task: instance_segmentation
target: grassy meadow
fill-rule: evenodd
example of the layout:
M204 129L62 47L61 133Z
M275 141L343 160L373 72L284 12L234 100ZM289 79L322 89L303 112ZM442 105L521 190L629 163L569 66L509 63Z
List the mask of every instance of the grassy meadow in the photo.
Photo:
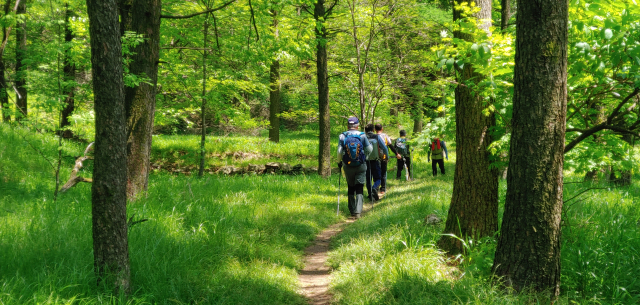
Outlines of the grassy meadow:
M298 292L297 271L302 268L303 250L321 230L347 217L345 183L342 179L340 217L335 212L338 189L338 175L325 180L315 175L286 176L272 175L221 176L208 174L202 179L158 170L150 176L148 196L128 205L129 218L149 220L130 227L129 238L133 294L129 297L115 296L95 284L92 249L90 184L79 184L53 201L54 168L43 156L55 164L57 140L50 136L0 124L0 304L306 304ZM467 241L469 254L454 260L445 256L434 246L445 224L425 225L424 218L431 213L446 218L451 196L455 156L446 163L448 175L432 178L424 156L418 155L415 161L415 182L389 180L389 193L369 214L348 227L333 240L329 263L334 269L331 289L338 304L545 304L545 299L530 294L507 294L491 285L490 272L495 246L495 240ZM565 185L565 200L590 187L608 188L591 190L568 202L563 212L562 281L560 304L640 304L640 208L640 178L636 173L634 185L627 187L614 187L604 183L593 186L578 183ZM263 137L210 137L207 146L210 166L277 161L314 166L317 137L311 132L284 133L281 144L271 144ZM198 149L196 136L154 136L153 161L174 164ZM81 155L85 145L70 142L63 145L62 184L69 176L75 156ZM236 152L251 152L256 158L248 161L234 160ZM565 181L580 181L581 177L568 172ZM501 180L501 206L507 184ZM81 175L91 176L90 165ZM184 164L198 164L187 159Z

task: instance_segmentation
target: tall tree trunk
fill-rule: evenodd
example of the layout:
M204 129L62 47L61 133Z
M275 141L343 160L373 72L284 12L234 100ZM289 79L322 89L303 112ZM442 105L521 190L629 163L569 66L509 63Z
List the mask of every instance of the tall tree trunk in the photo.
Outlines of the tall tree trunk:
M18 21L16 25L16 78L15 83L17 92L16 97L19 114L16 119L26 118L28 114L27 103L27 97L26 78L27 74L26 67L22 62L26 59L27 43L26 19L23 17L26 13L26 4L27 0L21 0L17 6L16 15L23 15L22 18L18 18Z
M511 14L511 0L501 0L501 30L504 31L507 29L509 20L510 20Z
M411 104L412 106L411 114L412 114L414 124L413 125L413 133L416 134L422 132L423 126L423 111L421 103L418 99L413 96L412 95L412 100L413 100Z
M127 121L127 169L128 173L127 194L129 198L134 199L139 195L147 191L150 165L150 157L156 100L157 76L160 48L159 49L161 14L161 0L130 0L124 1L124 8L121 3L120 13L124 15L121 19L124 30L144 35L145 40L136 46L129 65L130 73L147 77L150 81L140 83L137 87L125 87L125 102Z
M324 5L325 0L319 0L315 3L314 16L317 25L315 28L317 43L316 61L317 65L317 76L319 112L319 160L318 173L323 177L327 177L331 174L330 165L331 160L330 155L330 114L329 93L328 78L327 55L327 35L324 23L326 12Z
M279 118L281 103L281 96L280 71L279 60L275 58L272 61L270 69L270 111L269 118L270 122L269 137L270 141L277 143L279 142L280 130L280 116ZM277 39L279 34L278 29L277 11L272 9L271 14L273 18L273 25L275 37Z
M75 83L76 67L69 54L70 47L65 49L64 64L63 70L65 83L62 89L62 91L65 96L65 104L61 114L61 135L65 138L71 138L73 135L71 131L64 129L71 125L69 118L75 109L75 91L76 87ZM68 3L65 3L65 44L69 45L75 37L71 29L70 20L75 15L73 11L69 9Z
M490 135L490 128L495 125L495 118L493 114L487 116L482 113L487 106L480 94L474 93L466 83L472 81L477 84L483 79L483 75L477 74L471 64L465 64L463 69L459 73L459 84L455 90L456 120L456 150L457 154L453 193L444 233L451 234L464 239L471 238L476 240L483 237L492 236L498 229L498 171L490 168L490 164L488 147L493 141ZM460 240L447 235L443 235L438 242L439 247L451 254L456 254L464 252L464 247ZM482 10L475 16L479 19L491 19L491 0L476 0L476 4ZM457 32L455 36L460 39L471 40L468 35ZM454 13L454 21L463 18L457 9ZM484 30L488 31L488 24L481 25Z
M208 14L204 22L204 27L203 31L204 35L203 43L204 43L202 60L203 78L202 93L201 114L201 118L202 124L201 129L200 160L200 164L199 168L198 177L203 177L204 173L205 162L206 152L205 146L206 142L206 107L207 101L206 97L207 75L207 59L208 37L208 29L209 25L208 21Z
M6 65L4 59L4 48L0 54L0 107L2 108L2 112L3 122L8 122L12 119L9 113L9 104L6 78L5 74L6 70ZM4 12L4 16L8 15L10 10L11 0L6 0L3 10ZM3 35L3 42L8 39L7 34L7 29L5 25L2 29Z
M516 42L512 128L507 190L504 215L492 270L507 285L518 291L530 288L536 291L549 291L553 299L559 294L560 280L560 256L561 214L563 202L563 156L566 126L567 72L567 40L568 2L551 0L519 1L517 9Z
M90 29L92 73L94 96L96 138L92 190L92 208L94 267L99 283L109 287L113 287L115 291L128 293L130 288L130 271L127 232L126 207L126 187L127 181L126 156L126 128L121 47L116 0L87 0L87 4Z

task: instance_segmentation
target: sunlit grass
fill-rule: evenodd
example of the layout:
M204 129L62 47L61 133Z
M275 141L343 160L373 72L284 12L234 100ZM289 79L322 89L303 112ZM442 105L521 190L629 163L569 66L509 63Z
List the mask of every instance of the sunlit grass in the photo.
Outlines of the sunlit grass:
M303 265L303 250L318 232L346 216L346 183L342 180L341 217L335 215L338 187L337 174L325 180L317 176L248 175L228 177L207 174L202 180L181 175L153 174L150 178L148 196L128 205L128 213L134 220L149 219L130 228L129 235L133 294L128 298L111 295L105 288L95 286L92 254L90 184L82 184L61 195L56 203L52 201L54 183L52 166L25 142L34 143L50 160L56 157L56 140L52 137L0 124L0 299L3 304L265 304L305 304L298 292L297 272ZM415 182L395 181L395 170L388 173L390 186L386 198L374 206L374 210L350 226L333 240L329 264L335 269L331 288L338 304L545 304L545 298L528 294L509 294L492 286L489 278L496 243L491 239L470 242L470 253L453 264L434 246L445 224L424 225L424 217L433 213L445 220L451 198L455 155L446 163L447 175L434 178L424 156L416 151L414 158ZM636 174L634 185L627 187L615 187L605 182L593 186L609 188L589 191L566 204L563 215L561 304L639 304L640 244L640 185ZM274 154L278 151L306 154L316 149L317 138L311 133L283 134L283 144L274 144L258 137L230 137L236 144L212 145L211 152L232 154L249 146L257 154ZM85 146L65 142L62 181L68 177L74 156L80 155ZM179 149L193 138L173 136L155 141L161 152ZM592 185L566 184L565 199L572 197ZM507 183L501 180L501 212ZM582 178L568 173L567 181L578 181ZM198 148L196 141L184 147Z

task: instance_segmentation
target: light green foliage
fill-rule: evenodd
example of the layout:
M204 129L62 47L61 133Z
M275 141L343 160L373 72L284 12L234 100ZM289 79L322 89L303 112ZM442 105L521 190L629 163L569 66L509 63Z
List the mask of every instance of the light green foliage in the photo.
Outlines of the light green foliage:
M470 78L463 84L482 97L485 107L483 113L488 116L492 114L496 115L497 125L489 131L495 140L490 146L490 150L493 156L498 156L507 152L509 148L508 144L512 107L514 55L514 37L509 31L503 32L492 26L488 28L488 32L478 26L491 20L479 20L472 16L480 10L474 3L463 2L455 8L460 10L463 17L456 21L447 23L447 31L441 32L441 43L431 48L435 55L438 62L438 68L457 74L461 73L465 65L473 65L474 72L484 76L480 82L477 78ZM430 144L430 139L437 134L444 133L450 135L448 138L454 139L455 123L451 118L450 124L445 121L428 124L424 134L418 138L418 145ZM492 164L496 166L506 165L506 161L496 157ZM453 32L460 32L464 39L454 37Z
M640 10L634 1L572 1L570 7L568 88L569 92L567 128L572 132L567 132L567 144L583 132L607 119L628 95L636 88L640 87L640 14ZM621 169L630 169L638 166L638 162L627 153L633 151L627 146L634 141L626 144L620 140L621 135L610 130L604 130L582 142L566 156L569 168L582 172L609 166ZM607 124L623 128L638 131L639 114L637 106L632 106L636 102L634 98L620 108L624 111Z

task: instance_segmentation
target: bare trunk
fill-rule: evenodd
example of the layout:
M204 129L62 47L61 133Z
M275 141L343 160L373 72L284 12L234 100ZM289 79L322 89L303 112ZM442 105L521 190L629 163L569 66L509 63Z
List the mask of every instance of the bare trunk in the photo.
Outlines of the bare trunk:
M507 285L518 291L529 289L540 292L548 291L553 299L560 294L560 254L561 216L563 201L563 170L567 93L567 41L568 1L541 0L535 2L519 1L517 9L516 42L512 128L507 190L504 214L492 271Z
M277 59L273 59L270 70L270 113L269 118L270 122L269 137L270 141L277 143L279 142L280 130L280 118L279 116L281 104L281 98L280 69L280 64ZM274 9L272 12L273 20L273 26L276 39L278 38L278 26L277 13Z
M126 214L126 190L127 178L126 129L121 46L116 0L87 0L91 43L91 55L94 96L96 139L92 191L92 211L94 266L99 285L111 287L117 292L129 293L130 289L130 274Z
M150 165L150 157L153 127L155 113L157 76L159 55L161 0L130 0L121 3L120 9L122 24L125 31L132 31L144 35L145 40L136 47L129 66L130 73L147 77L150 81L140 83L137 87L125 87L125 101L127 120L127 169L128 173L127 194L130 199L135 199L141 194L147 191Z
M16 88L16 102L18 107L19 115L15 118L19 120L22 118L26 118L28 114L27 103L27 97L26 78L27 74L26 67L22 62L26 59L27 43L26 19L20 18L16 25L16 78L15 82ZM22 15L26 14L26 0L21 0L15 14Z
M509 20L510 20L511 14L511 0L501 0L501 30L504 31L507 29Z
M12 119L9 113L9 102L8 97L6 77L5 78L6 67L4 59L4 52L0 52L0 107L2 108L2 112L3 122L8 122ZM6 0L4 7L4 17L9 13L11 2L10 0ZM3 35L3 42L7 40L7 29L4 25L2 29Z
M490 130L495 124L495 118L493 114L487 116L482 112L487 106L481 96L471 90L471 86L460 85L455 89L456 119L456 150L457 154L453 193L444 234L452 234L460 238L477 240L483 237L492 236L498 229L498 171L490 168L490 155L488 148L493 141L490 135ZM451 254L464 253L464 247L459 239L453 238L448 235L443 235L438 242L439 247ZM459 73L458 83L463 84L472 80L476 84L482 81L483 75L476 73L472 65L467 63ZM476 0L476 4L482 10L475 16L479 19L488 19L491 15L491 2L487 0ZM472 39L465 34L457 32L455 37L467 40ZM460 14L457 10L454 14L454 20L461 18Z
M319 159L318 174L324 177L329 177L331 172L330 167L331 158L330 155L330 114L328 76L327 57L327 35L324 23L326 13L324 5L325 0L318 0L315 4L314 15L317 25L315 30L317 41L316 64L317 62L317 76L319 107Z
M208 29L209 25L208 16L204 23L204 47L202 60L203 62L203 79L202 94L201 115L202 127L201 131L200 158L200 164L199 168L198 177L203 177L205 164L205 157L206 151L205 147L206 141L206 106L207 102L206 95L207 73L206 66L207 68L207 59L208 37Z
M70 130L66 130L71 124L69 119L75 109L75 83L76 67L69 54L69 48L65 49L64 64L64 69L63 67L65 83L62 89L63 94L65 97L65 105L61 113L61 124L60 129L61 135L65 138L70 138L74 135ZM70 20L75 14L68 7L68 3L65 3L65 42L67 45L71 43L75 37L71 29Z

